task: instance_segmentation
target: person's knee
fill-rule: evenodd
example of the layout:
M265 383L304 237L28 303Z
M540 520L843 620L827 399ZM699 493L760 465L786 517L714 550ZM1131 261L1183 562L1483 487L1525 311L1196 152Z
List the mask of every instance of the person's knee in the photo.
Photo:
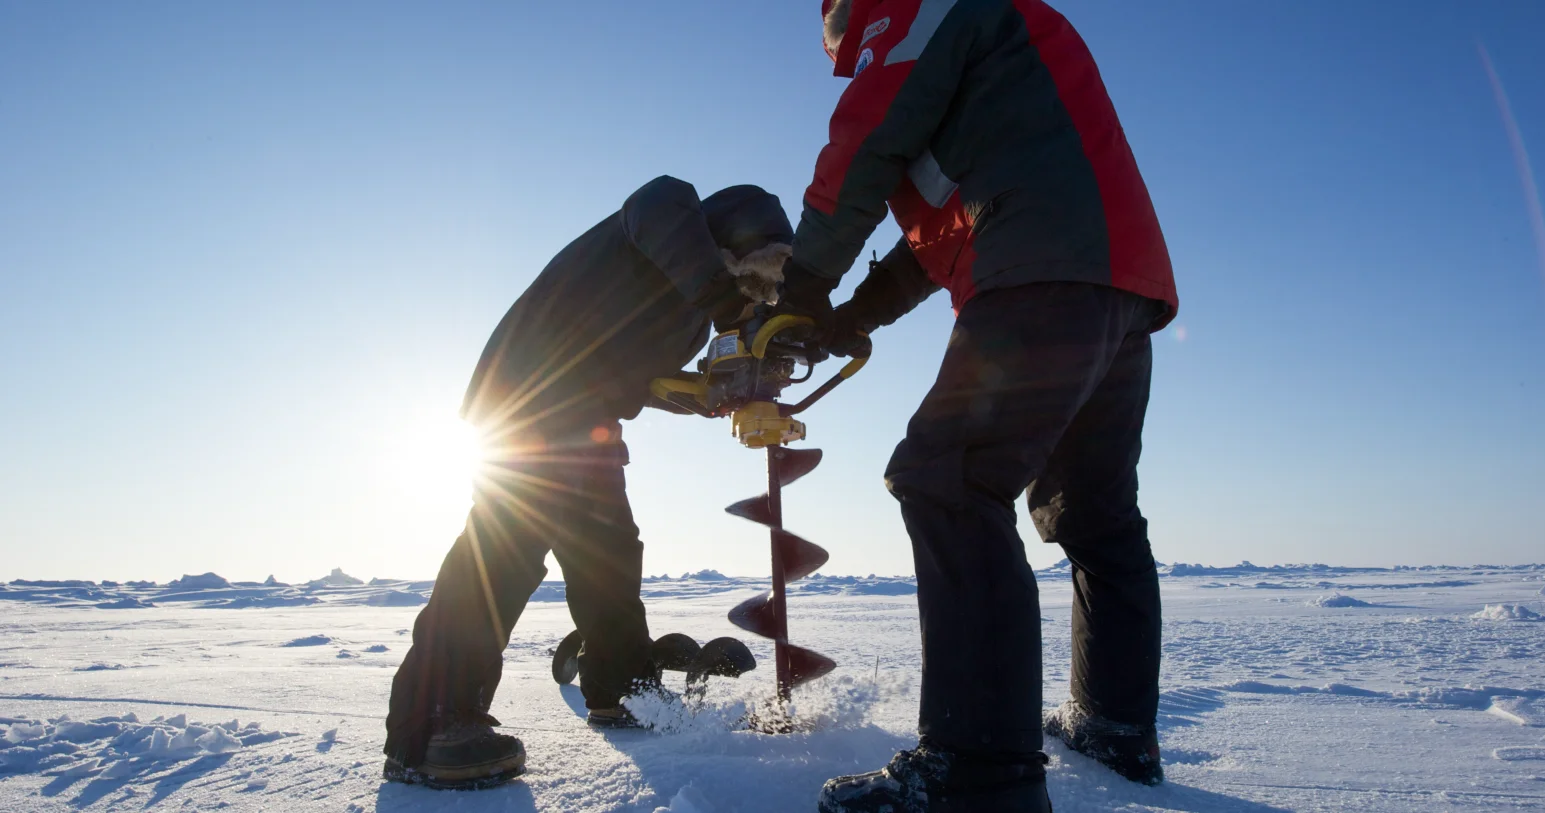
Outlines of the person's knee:
M953 510L961 510L970 505L987 503L1012 509L1013 501L1026 489L1044 457L1036 452L1031 444L1001 444L976 448L957 447L920 453L906 440L897 449L887 469L886 484L893 496L904 503L921 500Z
M904 507L910 504L935 505L953 510L963 507L965 500L962 452L957 449L941 453L920 450L920 444L906 438L896 448L886 469L885 482L887 489Z
M1071 563L1080 570L1104 574L1123 574L1146 573L1155 569L1155 562L1147 532L1147 522L1140 515L1125 521L1106 525L1095 532L1059 537L1054 540L1063 548Z
M1138 507L1135 492L1092 494L1082 490L1060 487L1052 494L1043 496L1038 482L1029 495L1030 517L1044 542L1079 546L1123 545L1146 539L1147 524Z

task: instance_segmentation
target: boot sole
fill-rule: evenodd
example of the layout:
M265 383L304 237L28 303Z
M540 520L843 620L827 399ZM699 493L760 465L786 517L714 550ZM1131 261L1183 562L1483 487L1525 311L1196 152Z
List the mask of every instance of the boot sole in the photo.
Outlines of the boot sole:
M972 794L961 794L931 802L926 808L931 813L1051 813L1052 807L1043 784L1037 788L994 791ZM818 798L818 813L850 813L854 810L865 809ZM882 801L878 806L867 809L878 810L904 809Z
M608 730L646 730L648 728L633 718L620 718L596 717L592 715L587 717L586 723L592 728Z
M522 753L514 757L473 766L444 767L427 764L418 768L407 768L393 759L387 759L383 771L383 779L403 784L420 786L435 790L478 790L496 787L507 783L517 778L525 772L526 755Z

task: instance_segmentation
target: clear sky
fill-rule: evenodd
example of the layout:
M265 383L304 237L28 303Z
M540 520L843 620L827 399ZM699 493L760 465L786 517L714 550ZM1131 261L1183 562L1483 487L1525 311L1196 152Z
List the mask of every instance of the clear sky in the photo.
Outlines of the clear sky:
M232 578L309 578L337 565L358 576L430 577L459 528L468 490L456 450L456 407L488 332L550 256L653 176L669 172L708 192L733 183L763 184L796 216L840 81L820 48L817 1L637 3L46 3L0 0L0 578L155 578L213 570ZM1149 184L1173 253L1183 304L1178 324L1157 337L1156 378L1141 475L1156 556L1164 562L1503 563L1545 560L1545 244L1525 154L1545 164L1545 4L1534 0L1293 2L1065 0L1060 7L1089 41ZM827 463L786 494L787 525L830 549L829 573L911 573L910 549L880 472L941 358L952 316L942 296L878 336L874 363L807 416ZM651 574L713 568L741 576L767 572L765 536L720 509L762 486L762 457L735 444L726 423L656 414L628 425L631 492ZM1022 522L1034 565L1061 559ZM1511 104L1515 141L1482 56L1482 45ZM888 223L872 243L883 250L897 235Z

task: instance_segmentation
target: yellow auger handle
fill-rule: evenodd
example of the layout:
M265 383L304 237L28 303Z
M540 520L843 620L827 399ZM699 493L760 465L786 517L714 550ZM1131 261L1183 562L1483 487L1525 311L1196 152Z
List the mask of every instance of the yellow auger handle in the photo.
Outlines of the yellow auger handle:
M683 371L672 377L654 378L650 383L650 391L657 403L645 403L648 406L679 414L695 414L707 417L712 417L707 407L708 389L704 376Z
M690 396L694 398L705 399L709 391L700 374L691 379L676 377L665 377L653 379L650 384L651 393L664 400L670 400L670 394L681 394Z
M780 414L786 417L801 413L823 397L838 385L853 376L869 362L869 353L861 357L854 357L831 378L827 380L805 398L796 404L780 407ZM867 334L863 334L867 339Z
M853 358L839 370L838 375L841 379L845 380L852 377L868 363L869 356Z
M750 350L752 356L758 359L764 358L768 344L776 334L794 327L809 326L815 326L813 318L791 314L782 314L771 318L758 329Z

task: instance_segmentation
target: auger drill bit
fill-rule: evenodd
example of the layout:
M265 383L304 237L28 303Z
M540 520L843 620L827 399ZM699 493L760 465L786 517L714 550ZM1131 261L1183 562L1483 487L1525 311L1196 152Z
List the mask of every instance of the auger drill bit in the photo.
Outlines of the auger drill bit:
M835 662L819 653L788 643L786 585L810 575L826 563L830 555L822 548L782 528L781 490L813 470L821 460L822 453L819 449L799 450L770 445L768 449L768 490L766 494L735 503L725 509L728 513L768 526L770 530L772 569L772 585L769 593L745 601L730 612L729 619L739 628L774 641L778 696L786 704L794 687L823 676L835 668Z

